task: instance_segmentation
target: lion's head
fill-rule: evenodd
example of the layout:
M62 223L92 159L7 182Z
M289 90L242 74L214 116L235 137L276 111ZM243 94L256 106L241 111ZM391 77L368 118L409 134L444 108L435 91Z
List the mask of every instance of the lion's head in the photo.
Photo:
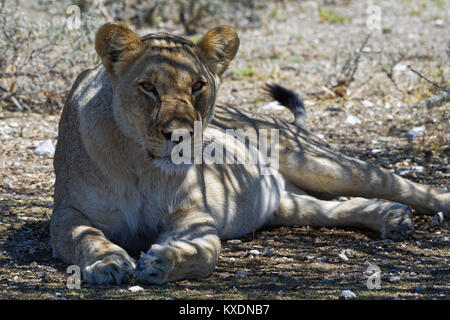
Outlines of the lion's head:
M108 23L100 28L96 34L95 47L109 75L114 92L113 105L114 116L118 126L123 133L143 146L152 157L168 157L174 144L170 137L175 130L186 130L192 133L194 128L194 121L201 121L204 127L210 122L214 112L215 101L220 77L236 54L239 46L239 39L237 34L232 28L224 26L210 30L197 44L181 37L167 34L153 34L140 38L126 26L116 23Z

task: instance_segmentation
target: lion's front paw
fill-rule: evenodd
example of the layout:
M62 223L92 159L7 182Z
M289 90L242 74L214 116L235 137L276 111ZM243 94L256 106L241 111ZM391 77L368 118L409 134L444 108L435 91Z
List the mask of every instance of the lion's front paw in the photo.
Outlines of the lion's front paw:
M153 283L160 284L168 281L169 274L173 271L175 264L176 257L175 254L174 249L162 245L154 244L147 253L141 253L141 256L137 264L135 275L137 281L140 281L146 283Z
M124 282L127 282L134 272L135 266L134 260L126 254L111 254L100 260L98 260L84 268L83 273L84 279L88 282L101 285L114 284L118 285Z
M385 211L382 230L381 231L381 236L383 239L402 240L407 239L414 231L414 221L412 211L410 207L400 204L391 204Z

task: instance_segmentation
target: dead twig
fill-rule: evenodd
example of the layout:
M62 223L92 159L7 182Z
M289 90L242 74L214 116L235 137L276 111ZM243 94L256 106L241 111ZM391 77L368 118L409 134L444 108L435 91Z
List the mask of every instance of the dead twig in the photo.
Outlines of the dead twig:
M105 18L108 22L113 22L114 20L108 12L102 1L99 1L98 4L98 8L100 12Z
M338 59L336 54L334 63L336 72L327 76L325 80L325 87L333 91L335 95L345 97L347 88L355 79L355 75L359 67L360 60L363 53L364 49L372 35L370 32L364 39L361 44L359 48L356 52L348 54L346 59L343 64L339 70L339 64Z
M418 76L426 81L431 84L438 89L448 94L450 94L450 88L444 88L439 85L436 83L430 80L417 71L412 68L411 65L408 65L408 68L413 72L418 75Z
M372 35L370 32L365 38L362 43L359 49L356 53L349 56L341 69L340 73L342 77L338 79L336 84L331 87L343 86L343 85L348 87L355 79L354 76L359 66L360 58L367 43Z
M31 110L27 105L26 107L22 106L22 104L13 96L11 96L10 99L19 110L22 111L25 109L28 109L26 110L31 111Z
M398 91L402 92L402 91L398 86L395 80L394 75L394 70L397 65L404 60L405 60L405 54L403 53L399 53L401 54L397 57L392 59L392 60L388 67L385 66L380 63L382 65L381 70L388 78L394 86Z
M38 77L42 75L42 74L33 73L29 72L0 72L0 78L12 78L24 76L27 77Z

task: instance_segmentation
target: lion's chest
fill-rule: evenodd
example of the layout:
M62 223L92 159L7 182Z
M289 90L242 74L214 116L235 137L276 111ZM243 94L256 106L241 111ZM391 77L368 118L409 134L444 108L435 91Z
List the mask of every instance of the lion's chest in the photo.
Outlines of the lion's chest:
M111 239L119 243L125 247L148 246L158 237L158 227L164 216L168 215L180 208L188 207L191 199L189 194L181 181L167 179L154 175L144 173L139 176L139 179L131 179L126 183L122 183L120 188L117 188L110 198L109 212L114 217L114 221L108 233Z

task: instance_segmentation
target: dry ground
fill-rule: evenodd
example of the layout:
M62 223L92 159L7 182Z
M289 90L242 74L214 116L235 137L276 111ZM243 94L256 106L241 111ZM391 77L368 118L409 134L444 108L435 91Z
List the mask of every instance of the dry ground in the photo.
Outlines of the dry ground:
M80 290L67 290L65 265L51 257L47 225L51 214L54 177L51 157L37 157L32 153L39 142L48 139L56 143L59 114L18 113L2 108L0 115L0 299L80 299L84 298L141 299L189 298L226 299L337 299L344 289L351 289L359 298L408 299L448 299L450 295L450 229L447 222L436 228L429 227L429 217L416 217L416 233L411 239L399 242L381 241L376 233L354 229L316 229L305 227L264 229L237 241L223 242L223 250L216 270L209 278L199 281L182 281L159 286L142 285L144 292L133 293L128 290L131 284L108 287L95 287L83 283ZM326 79L339 74L339 67L351 53L358 49L369 32L366 25L368 1L290 2L273 4L259 13L262 23L253 27L236 24L241 40L240 53L226 74L219 98L220 103L240 106L245 109L289 118L289 112L274 110L266 106L270 101L262 93L261 86L266 82L278 82L302 93L308 110L308 126L314 133L322 135L336 149L396 171L422 166L423 172L405 174L406 178L440 187L449 187L449 104L433 108L411 108L414 103L436 92L434 88L409 70L408 65L442 85L450 86L449 56L445 53L449 45L449 10L444 1L374 1L382 10L382 31L372 35L362 53L358 70L343 97L329 93L332 84ZM377 265L381 270L381 290L369 290L366 286L368 263ZM424 136L409 142L403 136L409 129L423 125L427 128ZM352 125L345 121L349 115L357 116L361 123ZM389 70L393 66L392 81L382 69ZM248 271L244 277L235 276L241 270ZM338 256L344 250L348 261ZM394 60L402 54L404 59L398 63ZM333 60L336 55L338 68Z

